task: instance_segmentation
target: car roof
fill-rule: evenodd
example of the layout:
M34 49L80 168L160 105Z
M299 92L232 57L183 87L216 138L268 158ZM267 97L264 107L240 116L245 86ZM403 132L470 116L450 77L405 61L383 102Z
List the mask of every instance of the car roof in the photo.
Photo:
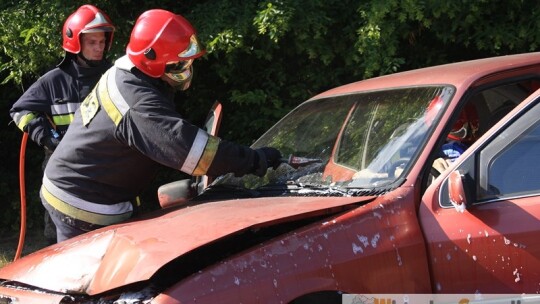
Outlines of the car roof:
M310 99L316 99L330 96L346 94L359 91L367 91L401 87L407 86L436 85L445 84L457 87L468 86L474 81L487 75L502 71L540 63L540 52L528 53L487 58L453 63L423 68L396 73L364 80L344 85L321 93Z

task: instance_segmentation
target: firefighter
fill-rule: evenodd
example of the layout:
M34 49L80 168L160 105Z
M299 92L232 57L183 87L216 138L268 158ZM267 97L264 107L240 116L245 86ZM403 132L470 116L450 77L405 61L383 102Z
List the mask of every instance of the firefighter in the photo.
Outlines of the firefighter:
M442 146L440 152L440 157L434 160L432 174L435 178L444 171L478 139L479 135L479 117L475 106L472 102L468 102L459 115L458 119L453 125L447 136L446 141Z
M106 55L112 44L115 28L110 19L104 12L92 5L83 5L68 17L63 26L62 32L64 56L60 63L53 69L38 79L13 105L10 111L11 118L23 132L27 132L32 140L44 149L45 153L43 164L43 170L50 156L60 142L73 118L74 113L98 81L102 75L112 64L106 59ZM45 235L49 242L55 243L56 233L47 212L45 212Z
M253 149L212 136L187 121L176 111L173 99L175 91L188 89L193 76L193 62L205 53L190 22L181 16L165 10L154 9L142 13L133 27L125 55L114 62L114 66L106 72L75 114L75 118L61 143L46 167L40 194L43 203L57 226L58 242L94 229L124 221L133 215L138 195L150 184L158 169L163 165L173 168L194 176L208 175L215 176L231 172L237 175L252 174L263 176L269 166L276 168L280 162L281 154L278 150L268 147Z

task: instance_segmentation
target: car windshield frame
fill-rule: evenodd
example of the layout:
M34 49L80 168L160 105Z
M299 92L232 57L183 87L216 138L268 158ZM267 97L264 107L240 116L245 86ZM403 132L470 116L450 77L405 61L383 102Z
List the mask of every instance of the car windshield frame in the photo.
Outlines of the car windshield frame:
M297 187L315 189L340 189L345 193L352 189L370 189L389 187L405 176L416 160L436 127L456 90L453 85L438 85L412 86L370 91L363 91L308 100L297 107L279 121L256 141L251 147L256 148L268 146L279 149L284 157L281 165L275 169L269 168L265 176L259 177L251 174L240 177L229 174L218 177L209 188L226 187L248 189L268 189L274 187L289 188L293 185Z

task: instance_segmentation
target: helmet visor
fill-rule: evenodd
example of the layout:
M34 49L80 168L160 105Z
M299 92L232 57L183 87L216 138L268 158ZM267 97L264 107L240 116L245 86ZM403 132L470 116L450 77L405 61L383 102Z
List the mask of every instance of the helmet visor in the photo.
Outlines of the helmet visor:
M190 41L188 47L177 56L180 58L192 58L195 56L199 57L202 52L202 50L197 38L194 34L190 37Z
M82 30L81 32L85 33L96 32L114 32L114 27L109 21L108 17L106 17L103 13L99 12L97 14L96 12L94 19L87 24L85 26Z

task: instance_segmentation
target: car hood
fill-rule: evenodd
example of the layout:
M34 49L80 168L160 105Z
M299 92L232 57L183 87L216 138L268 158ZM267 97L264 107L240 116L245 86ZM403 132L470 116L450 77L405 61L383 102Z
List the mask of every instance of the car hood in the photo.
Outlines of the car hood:
M211 202L168 211L164 210L136 221L106 227L48 247L24 257L0 269L0 278L23 283L56 292L96 294L132 283L147 280L163 265L180 256L216 240L249 228L269 226L275 224L323 214L328 209L358 203L365 203L375 197L267 197L269 198L246 199Z

